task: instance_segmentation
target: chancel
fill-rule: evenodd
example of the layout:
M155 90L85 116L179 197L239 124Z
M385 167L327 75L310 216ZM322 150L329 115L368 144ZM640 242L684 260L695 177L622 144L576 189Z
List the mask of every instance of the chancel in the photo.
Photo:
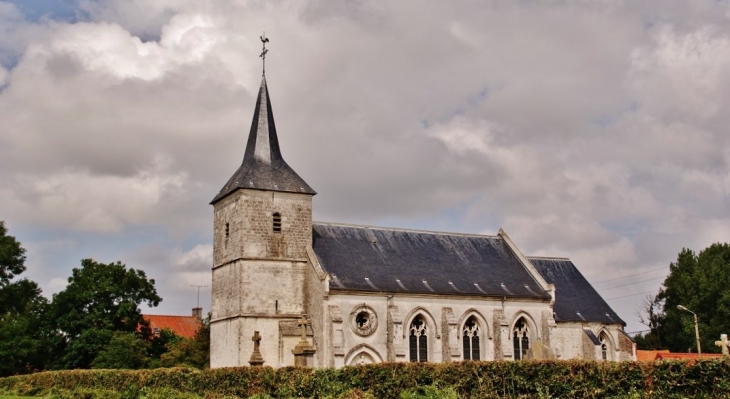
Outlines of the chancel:
M330 367L381 362L446 362L470 360L574 359L635 360L634 344L622 328L626 325L566 257L525 257L503 229L492 235L441 232L312 222L312 199L316 192L284 161L279 145L265 73L258 94L242 163L211 202L214 208L214 261L212 273L211 367L245 366L248 358L275 367L298 365ZM269 38L261 37L264 47L260 58L265 59ZM253 349L249 339L253 333L255 345Z

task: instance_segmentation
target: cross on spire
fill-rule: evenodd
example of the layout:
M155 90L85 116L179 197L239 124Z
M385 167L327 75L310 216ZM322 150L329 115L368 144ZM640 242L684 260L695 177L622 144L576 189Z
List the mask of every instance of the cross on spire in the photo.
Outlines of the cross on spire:
M260 55L262 59L263 63L262 75L266 76L265 75L265 61L266 55L268 51L265 46L269 41L269 40L265 35L265 31L261 37L260 35L260 38L262 42L262 51Z

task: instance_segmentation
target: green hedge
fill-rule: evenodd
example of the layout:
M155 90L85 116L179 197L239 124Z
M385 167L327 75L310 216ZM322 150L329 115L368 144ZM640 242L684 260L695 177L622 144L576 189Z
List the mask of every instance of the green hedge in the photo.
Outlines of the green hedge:
M226 368L202 371L182 368L143 370L75 370L44 372L0 379L0 392L31 395L45 395L52 391L75 390L81 389L132 393L141 389L170 389L206 397L236 397L247 398L253 396L279 398L360 396L350 394L356 392L379 398L399 398L402 392L413 392L426 387L439 387L453 389L461 398L546 398L550 397L595 398L638 397L644 398L691 397L730 397L730 361L714 360L694 362L659 362L651 363L617 362L554 361L431 363L391 363L334 369L282 368Z

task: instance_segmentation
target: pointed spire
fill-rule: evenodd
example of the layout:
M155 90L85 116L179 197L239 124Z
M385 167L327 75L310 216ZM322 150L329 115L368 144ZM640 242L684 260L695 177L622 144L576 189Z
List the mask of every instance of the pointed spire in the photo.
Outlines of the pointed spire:
M252 157L263 163L270 164L274 158L281 158L277 135L271 108L265 77L262 77L261 85L259 91L255 110L244 159L244 164L247 158Z
M315 195L316 193L284 160L281 154L268 91L265 77L263 77L259 91L248 140L242 164L210 204L216 202L240 188L300 193Z

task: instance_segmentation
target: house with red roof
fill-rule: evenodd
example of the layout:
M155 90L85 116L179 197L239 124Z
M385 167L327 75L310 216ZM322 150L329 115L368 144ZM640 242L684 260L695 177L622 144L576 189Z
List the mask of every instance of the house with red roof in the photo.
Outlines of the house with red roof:
M202 308L193 308L192 316L164 315L152 315L144 314L143 317L149 324L150 330L156 335L160 333L163 329L168 329L172 331L177 335L186 338L194 338L196 333L201 326L202 312Z
M698 360L698 353L658 353L655 360ZM718 359L722 357L722 354L710 353L702 353L702 359Z
M649 361L672 360L698 360L698 353L672 353L668 350L636 350L636 357L637 361ZM722 354L710 353L702 353L702 359L714 359L721 358Z

